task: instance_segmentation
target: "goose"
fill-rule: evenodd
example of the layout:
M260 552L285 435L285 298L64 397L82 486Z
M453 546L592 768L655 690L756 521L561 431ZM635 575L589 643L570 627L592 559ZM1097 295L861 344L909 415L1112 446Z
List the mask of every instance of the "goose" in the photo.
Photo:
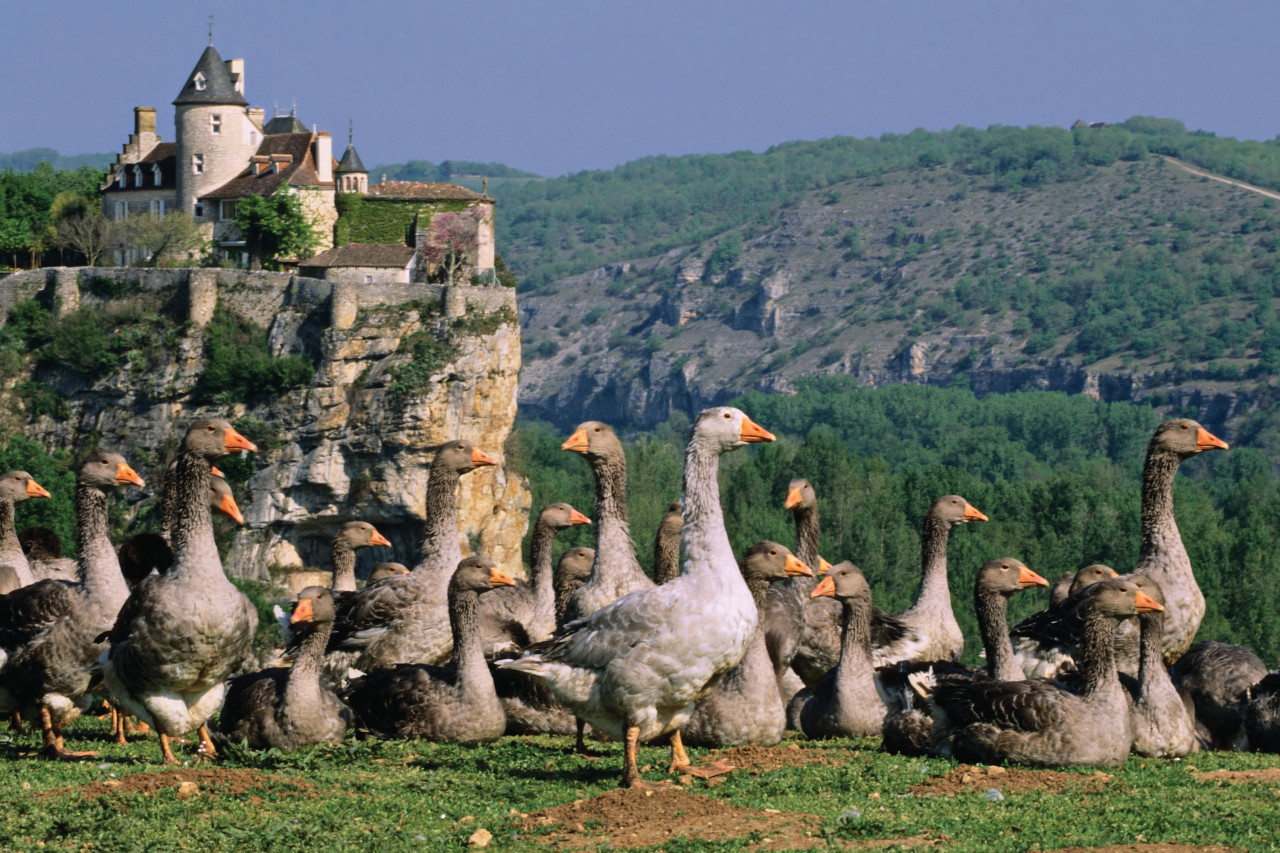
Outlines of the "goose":
M786 724L785 708L777 691L774 672L765 643L763 625L758 623L745 656L708 694L698 701L694 713L680 730L684 742L695 746L774 745L781 740ZM739 568L758 608L764 605L765 593L771 582L791 577L810 576L811 570L785 547L776 542L765 540L754 545L745 552Z
M938 754L960 760L993 764L1006 762L1038 766L1078 765L1111 766L1122 764L1128 756L1132 740L1128 694L1118 680L1113 642L1119 622L1136 614L1163 608L1130 581L1118 579L1095 583L1079 596L1076 606L1082 608L1084 645L1081 670L1085 687L1079 694L1048 680L1004 681L942 677L930 695Z
M51 494L25 471L9 471L0 478L0 568L9 568L20 587L33 583L35 579L17 536L14 519L15 504L32 498L49 498Z
M228 687L215 736L215 743L245 743L252 749L276 748L286 752L309 745L340 740L351 723L351 712L332 691L321 685L320 675L324 651L335 615L334 594L324 587L310 586L301 591L291 616L292 624L309 626L300 651L291 667L244 674L233 679Z
M653 567L653 579L656 584L662 584L678 576L680 567L680 542L683 520L679 502L672 502L660 520L654 540Z
M973 670L950 661L904 662L879 668L877 673L888 712L883 725L883 745L886 751L907 755L927 755L931 749L933 721L927 693L941 676L961 676L973 679L990 678L999 681L1018 681L1024 678L1013 652L1006 615L1009 599L1024 589L1047 586L1047 581L1015 558L1007 557L988 561L977 573L974 591L974 604L986 657L985 670Z
M1280 673L1269 673L1248 691L1248 703L1245 715L1245 729L1250 749L1272 753L1280 752Z
M737 568L724 526L717 479L719 455L754 442L771 441L775 438L735 407L718 407L703 411L694 423L686 450L681 504L685 513L682 535L683 567L680 576L664 585L638 590L582 619L568 623L547 648L499 664L540 677L569 709L607 736L624 740L623 787L655 787L640 778L637 756L639 742L670 733L672 757L669 771L691 767L678 730L694 711L694 703L743 658L759 619L754 601Z
M75 560L63 556L63 546L60 538L54 530L46 526L29 526L18 532L18 539L28 563L32 575L35 580L53 579L74 582L77 576L77 564Z
M1027 678L1053 678L1075 670L1074 656L1078 651L1078 642L1081 623L1078 613L1069 603L1074 595L1092 584L1119 576L1109 565L1091 564L1070 575L1070 581L1062 598L1052 602L1047 609L1032 614L1021 621L1011 630L1015 659Z
M357 588L355 572L356 553L358 549L370 547L391 547L391 542L371 524L364 521L352 521L346 523L333 538L331 545L331 559L334 571L332 586L334 592L355 592Z
M258 615L252 603L227 579L217 552L209 506L211 461L235 451L256 451L256 446L222 419L200 418L190 425L181 443L172 478L178 516L170 537L176 559L168 572L147 579L131 593L109 634L110 645L97 661L111 698L158 731L163 763L177 764L169 742L172 737L199 730L203 757L212 758L217 754L205 723L221 705L228 678L249 655Z
M129 593L108 535L108 494L120 485L146 486L121 455L97 450L78 468L75 489L76 533L79 548L78 583L70 586L54 580L42 580L11 595L20 597L27 629L17 644L10 639L6 659L0 671L0 712L17 711L41 719L44 754L61 759L87 758L97 753L67 751L61 731L88 708L95 680L88 669L104 648L98 637L111 626Z
M1248 648L1216 641L1197 642L1170 669L1172 684L1193 703L1196 728L1206 749L1231 750L1254 745L1252 735L1245 739L1246 719L1251 702L1250 693L1267 675L1267 668L1261 659Z
M595 550L587 547L575 547L564 552L557 564L554 577L555 583L555 614L557 630L567 623L566 612L572 595L590 576L592 566L595 560Z
M393 577L406 576L410 574L410 569L401 563L395 562L377 562L372 568L366 580L366 584L371 584L389 577Z
M453 667L447 669L424 665L406 664L375 670L353 681L346 700L367 728L381 736L456 742L490 742L504 735L506 720L482 651L478 610L483 593L502 586L514 586L514 581L500 571L492 561L476 556L461 561L449 584L449 618L453 640Z
M448 584L461 558L457 517L457 495L460 476L483 466L496 465L496 460L467 441L460 440L441 446L432 463L426 491L427 520L419 562L408 576L388 578L353 594L340 606L329 649L360 650L354 666L363 673L401 663L440 664L451 656L452 642L447 620Z
M135 534L124 541L117 552L121 570L127 584L132 589L146 577L154 573L165 573L173 563L174 555L168 541L163 534L148 531ZM229 516L237 525L244 525L244 519L234 498L231 487L219 474L210 477L209 510Z
M575 525L590 524L591 520L566 502L549 504L539 513L532 536L530 581L495 590L481 598L480 617L482 644L488 657L497 651L515 650L550 638L556 628L554 595L551 560L554 538L561 531Z
M1139 611L1140 641L1140 667L1136 683L1124 682L1132 697L1130 716L1132 738L1132 751L1139 756L1157 758L1181 758L1197 750L1196 726L1193 712L1175 687L1163 659L1162 637L1165 610L1161 609ZM1132 580L1150 599L1163 606L1165 597L1158 583L1149 577Z

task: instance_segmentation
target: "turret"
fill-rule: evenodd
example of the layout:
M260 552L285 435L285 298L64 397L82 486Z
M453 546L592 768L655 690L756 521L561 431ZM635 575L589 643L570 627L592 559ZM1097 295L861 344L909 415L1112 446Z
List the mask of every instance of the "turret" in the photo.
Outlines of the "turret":
M340 193L353 193L366 194L368 190L368 173L353 145L353 133L349 127L349 142L342 158L334 172L335 190Z
M197 199L229 181L245 169L259 142L259 132L250 119L242 90L244 77L243 60L223 61L214 47L208 45L174 101L177 150L177 203L179 211L195 214ZM203 211L203 219L217 218L217 211Z

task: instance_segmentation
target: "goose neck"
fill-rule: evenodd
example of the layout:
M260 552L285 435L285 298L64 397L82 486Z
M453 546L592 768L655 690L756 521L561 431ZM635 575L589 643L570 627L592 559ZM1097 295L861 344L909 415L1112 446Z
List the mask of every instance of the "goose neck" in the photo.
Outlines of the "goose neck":
M416 570L435 569L446 572L452 571L462 559L458 540L457 493L460 475L455 469L443 467L431 470L427 487L425 504L426 520L419 564Z
M644 576L636 558L627 518L626 479L625 458L619 455L611 454L606 456L588 457L595 479L596 542L597 558L593 571L593 579L602 570Z
M978 617L980 632L987 659L987 672L993 678L1000 681L1019 681L1023 679L1023 674L1015 659L1007 621L1008 597L997 592L978 589L975 593L975 610Z
M217 552L208 500L210 485L210 467L207 460L196 454L184 452L179 455L171 477L173 484L175 509L171 545L175 556L173 574L183 577L223 577L221 562Z
M860 597L843 601L842 620L841 651L839 661L839 679L843 682L848 682L870 672L871 668L871 633L870 629L871 603L869 599Z
M941 603L949 603L950 597L947 574L947 548L951 526L948 522L927 515L924 524L922 534L922 583L918 601L934 604Z
M1159 543L1166 543L1176 539L1180 540L1173 509L1173 483L1181 461L1176 454L1160 450L1153 450L1148 453L1143 472L1141 504L1142 541L1140 554L1146 555L1157 549Z
M284 707L286 715L314 715L320 706L319 699L322 692L320 679L325 649L334 624L330 621L315 623L302 641L298 654L290 670L284 693Z
M768 589L771 583L769 579L757 578L747 579L746 583L758 611L764 607Z
M1142 613L1138 618L1140 629L1140 654L1138 679L1141 690L1145 692L1146 688L1159 673L1166 672L1163 656L1163 636L1164 614L1159 612Z
M18 585L23 587L35 581L17 535L14 520L15 502L10 497L0 498L0 555L6 564L16 572Z
M1084 620L1082 635L1083 653L1082 669L1086 688L1081 695L1087 698L1096 694L1113 685L1118 685L1118 679L1114 648L1115 637L1119 624L1118 620L1099 613L1089 613Z
M530 581L536 598L540 601L554 599L554 593L552 571L552 556L554 540L557 530L539 518L532 535L530 555L531 559Z
M106 492L97 487L77 481L74 499L76 519L76 534L79 553L77 564L78 573L90 600L99 601L108 606L112 603L118 608L128 596L128 588L121 573L117 556L110 540Z
M797 545L796 556L803 562L816 574L819 568L820 529L818 511L817 506L801 506L793 512L796 533Z
M685 548L685 560L682 574L699 576L730 572L736 580L741 581L725 530L719 495L718 473L719 453L694 437L687 447L683 478L682 503L684 510L684 526L681 540Z
M355 547L343 536L336 536L332 542L331 555L333 570L332 590L339 592L352 592L356 591L355 565L356 561Z
M453 643L453 660L457 675L457 683L462 690L482 687L486 678L492 683L484 657L479 625L479 594L473 590L458 589L452 585L449 590L449 613Z

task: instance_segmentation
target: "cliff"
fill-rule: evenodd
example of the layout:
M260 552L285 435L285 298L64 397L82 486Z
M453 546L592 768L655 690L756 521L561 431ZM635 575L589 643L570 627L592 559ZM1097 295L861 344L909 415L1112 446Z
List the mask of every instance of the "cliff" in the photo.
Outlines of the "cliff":
M75 371L44 361L5 381L5 392L22 433L50 449L76 450L91 440L123 452L150 483L145 495L134 496L130 516L137 517L158 494L164 471L185 425L198 415L220 415L269 437L251 467L239 462L248 478L237 494L247 523L230 538L226 559L229 574L264 579L283 570L328 566L330 537L345 521L357 518L372 522L394 545L394 557L381 548L363 552L360 567L391 558L413 566L420 542L428 467L436 445L463 437L500 460L498 465L463 477L459 518L464 555L478 549L518 574L530 500L525 480L507 467L504 446L514 420L521 353L514 291L504 287L407 284L343 285L285 274L211 270L53 269L17 274L0 282L0 318L22 299L36 299L63 316L86 305L107 322L128 312L156 312L155 341L127 352L117 368L91 382ZM205 334L216 309L267 326L273 355L300 355L316 366L311 383L268 399L202 401L196 391L207 360ZM15 391L20 382L37 379L67 401L58 416L34 413ZM421 360L423 342L433 343L431 362Z

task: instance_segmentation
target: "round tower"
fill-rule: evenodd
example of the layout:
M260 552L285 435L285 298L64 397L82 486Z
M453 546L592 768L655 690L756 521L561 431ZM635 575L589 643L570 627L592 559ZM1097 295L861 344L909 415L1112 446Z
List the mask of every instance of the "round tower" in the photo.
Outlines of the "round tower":
M205 50L175 100L177 199L178 209L201 220L216 221L219 215L217 210L196 210L199 197L225 184L245 169L261 140L261 133L250 119L243 91L244 80L242 60L223 61L211 43Z

